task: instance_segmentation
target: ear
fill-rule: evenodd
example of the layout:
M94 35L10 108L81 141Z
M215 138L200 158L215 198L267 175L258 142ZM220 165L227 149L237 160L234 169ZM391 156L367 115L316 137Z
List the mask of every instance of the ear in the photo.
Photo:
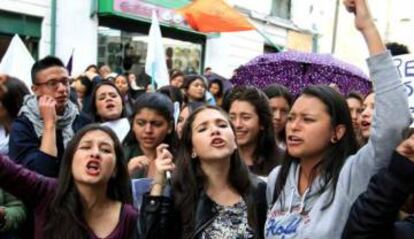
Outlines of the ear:
M36 94L38 97L39 95L38 88L39 90L38 86L34 85L33 86L32 84L31 89L35 95Z
M344 136L346 132L346 128L344 124L340 124L336 126L331 137L331 138L330 142L334 144L341 140L343 136Z

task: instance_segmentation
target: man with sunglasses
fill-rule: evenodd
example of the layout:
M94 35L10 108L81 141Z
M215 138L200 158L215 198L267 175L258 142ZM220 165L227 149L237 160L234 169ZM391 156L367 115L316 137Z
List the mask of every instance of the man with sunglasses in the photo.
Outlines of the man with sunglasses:
M71 139L75 132L90 122L89 118L79 113L76 105L69 100L70 86L68 73L61 60L55 57L49 56L34 63L31 70L32 86L33 95L26 96L18 117L12 125L10 134L9 149L10 158L32 170L49 177L57 177L58 175L60 162L67 143Z

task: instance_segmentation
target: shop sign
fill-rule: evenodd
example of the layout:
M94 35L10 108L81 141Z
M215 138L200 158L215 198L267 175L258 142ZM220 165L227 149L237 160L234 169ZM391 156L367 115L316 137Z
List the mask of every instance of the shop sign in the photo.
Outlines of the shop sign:
M175 11L175 9L169 7L180 6L176 4L165 4L169 1L143 0L114 0L114 11L119 12L125 14L146 18L150 20L152 15L152 11L154 10L157 12L160 22L165 23L171 25L176 25L182 27L190 28L186 23L183 17ZM180 2L185 5L185 2L189 2L186 0L180 0L176 2Z

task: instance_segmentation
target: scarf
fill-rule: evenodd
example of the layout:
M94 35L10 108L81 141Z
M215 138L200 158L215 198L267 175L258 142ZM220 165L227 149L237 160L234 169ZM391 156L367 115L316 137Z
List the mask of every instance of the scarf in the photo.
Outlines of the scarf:
M44 123L41 117L38 104L37 96L33 95L26 95L24 98L23 105L20 110L19 116L23 114L28 118L33 125L37 136L39 138L42 136L43 132ZM62 130L62 132L64 147L66 147L67 143L73 138L74 132L71 126L79 112L75 104L74 104L69 100L65 108L63 115L57 115L56 128Z

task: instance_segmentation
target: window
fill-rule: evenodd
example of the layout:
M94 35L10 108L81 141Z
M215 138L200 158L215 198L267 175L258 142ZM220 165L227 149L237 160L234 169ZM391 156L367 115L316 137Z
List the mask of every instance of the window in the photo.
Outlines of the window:
M291 1L292 0L273 0L272 3L271 15L286 19L290 19Z
M145 65L148 37L147 35L134 32L129 32L102 26L98 28L98 65L106 64L109 65L114 72L123 73L121 72L129 71L139 75L143 72ZM167 66L169 70L176 69L180 70L187 74L192 74L199 73L201 69L201 54L202 48L200 44L196 44L191 42L176 40L164 37L163 42L166 54Z
M32 55L34 59L38 59L38 51L39 41L41 34L41 18L0 10L0 58L1 60L9 46L11 40L14 34L18 34Z

